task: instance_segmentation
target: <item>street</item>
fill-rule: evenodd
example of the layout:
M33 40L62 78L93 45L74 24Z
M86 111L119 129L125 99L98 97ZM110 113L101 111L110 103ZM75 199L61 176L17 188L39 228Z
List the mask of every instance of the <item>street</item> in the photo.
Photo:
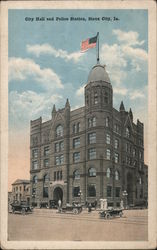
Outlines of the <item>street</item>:
M122 218L118 217L106 220L104 219L100 219L99 216L98 211L93 211L89 215L86 209L80 214L77 215L64 213L62 214L57 213L57 210L41 209L34 209L33 213L25 215L17 214L13 214L9 213L8 218L8 240L18 240L25 241L29 240L33 241L37 240L42 241L48 241L52 240L59 241L146 241L148 238L148 221L147 223L148 215L146 209L142 210L125 210Z

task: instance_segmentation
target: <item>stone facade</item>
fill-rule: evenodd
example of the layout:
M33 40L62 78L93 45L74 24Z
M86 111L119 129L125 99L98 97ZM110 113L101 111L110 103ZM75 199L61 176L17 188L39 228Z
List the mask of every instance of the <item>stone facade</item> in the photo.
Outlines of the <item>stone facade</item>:
M30 182L29 180L25 180L17 179L12 185L12 198L13 202L16 201L20 202L23 201L27 201L25 202L30 203Z
M144 150L143 141L144 129L143 124L138 119L136 125L133 121L133 114L131 110L126 111L122 101L118 112L113 106L113 92L110 80L104 66L97 64L92 69L89 75L87 83L85 87L85 106L72 111L71 110L68 98L64 108L57 110L54 104L52 111L52 119L46 122L42 122L42 118L30 122L30 153L31 195L32 201L38 205L42 202L49 202L49 200L57 200L60 198L64 204L68 202L71 203L74 201L83 203L98 201L102 198L106 198L109 205L119 206L121 201L124 197L124 193L127 193L127 200L128 204L132 205L144 198L145 181L144 160Z

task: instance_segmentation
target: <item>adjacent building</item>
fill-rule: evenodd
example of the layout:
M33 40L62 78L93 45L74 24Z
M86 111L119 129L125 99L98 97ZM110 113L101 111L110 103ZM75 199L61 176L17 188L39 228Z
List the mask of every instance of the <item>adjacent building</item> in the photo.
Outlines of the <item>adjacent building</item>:
M25 180L17 179L12 185L12 200L15 201L21 202L22 201L26 201L29 205L30 201L30 182L29 180Z
M71 203L74 201L83 203L88 202L98 201L102 198L107 198L108 205L113 206L119 206L122 198L126 194L128 204L133 205L144 199L145 182L144 159L144 124L138 120L134 124L132 110L126 111L122 101L118 111L113 106L113 91L110 79L106 71L105 66L97 64L90 71L84 93L85 103L83 107L71 111L69 100L67 100L64 108L57 110L54 104L50 121L43 122L41 117L30 122L30 151L31 201L38 205L41 201L49 202L49 200L56 200L61 199L63 203Z

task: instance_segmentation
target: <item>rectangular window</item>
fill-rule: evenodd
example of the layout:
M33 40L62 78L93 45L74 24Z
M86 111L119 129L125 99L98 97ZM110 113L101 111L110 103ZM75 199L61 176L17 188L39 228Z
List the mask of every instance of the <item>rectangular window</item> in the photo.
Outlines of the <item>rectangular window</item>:
M55 152L60 152L60 151L64 150L64 142L62 140L61 142L55 143Z
M35 195L36 193L36 188L32 188L32 195Z
M120 133L120 128L118 124L114 124L114 132L118 133L119 135Z
M49 159L44 159L44 167L48 167L49 165Z
M44 154L45 156L49 155L49 146L45 147L44 148Z
M116 197L120 197L120 187L116 187L115 190L115 195Z
M60 150L63 151L64 149L64 142L62 140L60 143Z
M89 144L96 143L96 133L94 132L89 134L88 135L88 140Z
M80 187L78 186L79 187L74 187L73 190L73 197L79 197L79 195Z
M111 197L112 195L112 187L111 186L107 186L107 197Z
M117 139L115 139L114 144L114 148L117 149L119 148L119 140Z
M89 184L88 187L88 197L96 197L96 185L94 184Z
M48 187L44 187L43 190L43 197L46 197L44 198L48 197Z
M106 151L106 156L107 160L110 160L111 158L111 151L112 150L108 149Z
M109 144L110 144L111 139L110 141L110 135L108 134L106 134L106 143Z
M98 102L98 94L96 92L94 95L94 104L97 104Z
M38 149L33 149L32 152L32 156L33 158L37 158L38 156Z
M80 147L80 138L77 138L73 139L73 148L77 148Z
M60 171L57 171L57 180L61 179L60 178Z
M54 173L54 181L56 181L56 170Z
M80 161L80 152L75 152L73 155L73 159L74 163L76 163Z
M38 168L38 162L37 161L33 161L32 164L32 169L35 170Z
M55 152L59 152L59 143L55 143Z
M96 149L95 148L90 148L92 149L89 149L88 153L89 157L89 160L96 159Z
M115 153L114 156L115 163L118 163L119 161L119 154L117 153Z
M77 123L77 132L80 132L80 123Z
M61 156L56 156L55 159L56 165L60 165L64 163L64 155L59 155Z

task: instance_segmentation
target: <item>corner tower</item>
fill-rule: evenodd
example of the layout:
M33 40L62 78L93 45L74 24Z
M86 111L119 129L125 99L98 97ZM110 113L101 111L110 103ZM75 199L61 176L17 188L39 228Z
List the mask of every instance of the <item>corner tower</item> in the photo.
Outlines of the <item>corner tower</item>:
M90 110L88 111L94 110L98 110L102 109L104 110L108 109L112 109L113 101L113 95L112 86L108 75L105 68L105 65L103 66L99 64L96 64L92 69L89 74L88 79L87 85L85 87L85 104L86 110Z

